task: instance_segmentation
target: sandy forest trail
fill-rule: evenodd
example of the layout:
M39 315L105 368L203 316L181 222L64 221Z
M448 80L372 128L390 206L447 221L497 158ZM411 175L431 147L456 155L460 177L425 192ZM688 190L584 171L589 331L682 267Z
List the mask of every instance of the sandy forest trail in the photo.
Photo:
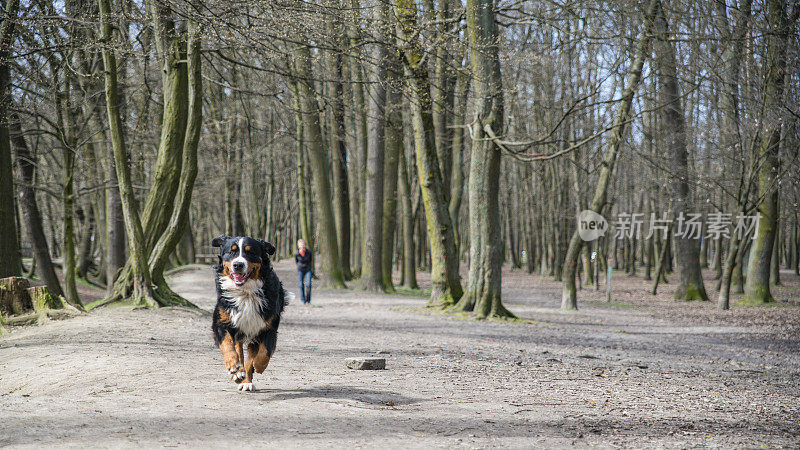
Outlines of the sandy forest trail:
M171 286L205 310L105 308L75 319L15 331L0 341L0 446L249 447L494 447L569 446L744 447L800 445L800 344L796 306L752 309L721 317L709 306L582 303L579 313L559 313L555 286L515 272L506 272L504 293L510 310L536 321L532 324L479 322L409 311L425 303L423 298L395 295L374 295L356 291L315 291L313 307L290 303L281 326L278 349L264 375L255 375L256 393L242 393L229 381L210 334L210 310L215 302L210 269L185 271L171 277ZM387 371L355 371L345 368L345 357L377 354L387 358ZM285 285L295 292L296 277L288 261L275 266ZM777 321L791 324L771 327Z

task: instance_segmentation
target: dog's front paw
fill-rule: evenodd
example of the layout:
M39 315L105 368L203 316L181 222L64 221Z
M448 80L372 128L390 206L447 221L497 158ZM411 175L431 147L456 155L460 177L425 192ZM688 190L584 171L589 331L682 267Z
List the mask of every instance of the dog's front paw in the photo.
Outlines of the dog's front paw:
M238 370L240 371L231 374L231 380L237 383L240 383L245 377L245 372L242 370Z
M253 383L251 382L243 382L238 385L238 389L243 392L246 391L251 391L251 392L255 391L255 387Z
M236 360L232 360L230 361L226 361L225 364L226 370L231 374L232 378L237 376L241 371L242 373L242 364L236 361Z

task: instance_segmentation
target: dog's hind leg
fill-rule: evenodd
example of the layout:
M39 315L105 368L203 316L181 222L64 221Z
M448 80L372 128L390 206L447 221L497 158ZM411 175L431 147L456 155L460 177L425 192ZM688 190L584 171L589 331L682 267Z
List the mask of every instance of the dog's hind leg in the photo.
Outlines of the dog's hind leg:
M271 357L275 350L277 341L277 325L279 322L279 318L275 318L270 323L270 327L259 335L258 340L258 352L255 357L254 364L255 371L259 373L263 373L269 363Z
M255 372L259 373L259 374L263 373L270 361L271 355L263 343L258 345L256 354L253 362Z
M220 344L220 349L223 357L226 370L234 377L239 373L242 366L242 362L243 358L241 358L239 353L236 348L237 344L240 348L241 346L240 342L235 344L232 336L228 333L226 333L225 337Z

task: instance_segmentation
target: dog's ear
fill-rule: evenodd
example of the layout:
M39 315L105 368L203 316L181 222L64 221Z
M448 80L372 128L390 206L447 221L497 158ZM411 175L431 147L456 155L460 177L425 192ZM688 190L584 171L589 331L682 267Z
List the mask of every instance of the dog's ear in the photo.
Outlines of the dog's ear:
M259 239L258 242L263 246L264 250L268 256L270 256L274 255L276 250L273 244L270 243L264 240Z
M219 236L218 236L213 239L212 238L211 245L213 247L219 247L226 241L231 238L228 236L223 234Z

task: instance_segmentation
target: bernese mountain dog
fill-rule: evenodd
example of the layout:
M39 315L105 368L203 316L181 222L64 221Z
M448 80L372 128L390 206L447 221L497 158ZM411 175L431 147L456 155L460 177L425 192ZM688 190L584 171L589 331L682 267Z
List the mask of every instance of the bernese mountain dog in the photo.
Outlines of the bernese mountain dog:
M276 248L266 241L247 237L231 237L222 235L212 239L211 246L220 248L218 263L214 268L216 275L217 304L213 313L212 327L215 343L220 349L223 356L225 367L240 391L254 391L253 372L263 373L276 349L277 333L281 315L288 296L271 265L269 256L274 254ZM247 360L244 353L247 348Z

